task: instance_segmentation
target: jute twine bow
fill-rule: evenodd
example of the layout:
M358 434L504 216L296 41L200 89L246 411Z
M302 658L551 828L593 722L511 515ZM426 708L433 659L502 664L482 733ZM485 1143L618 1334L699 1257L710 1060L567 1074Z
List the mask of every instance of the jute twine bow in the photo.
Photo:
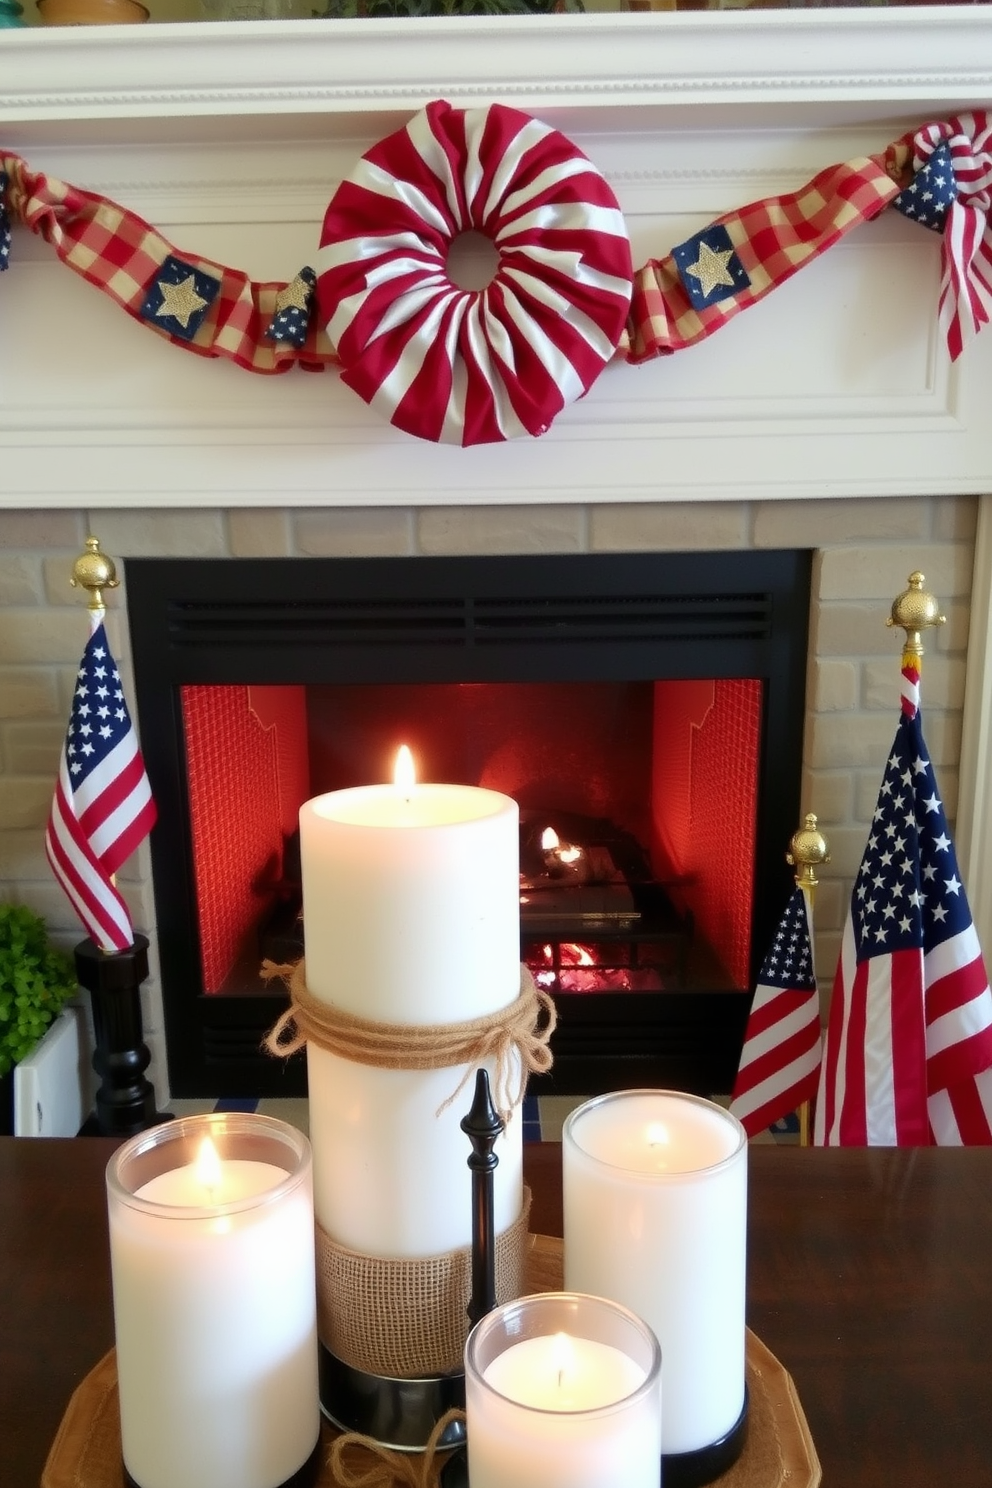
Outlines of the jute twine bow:
M432 1488L436 1482L435 1461L439 1443L445 1431L452 1422L466 1419L464 1410L451 1409L442 1416L435 1425L422 1455L417 1457L396 1453L369 1437L352 1432L340 1436L332 1443L329 1460L334 1482L342 1488L394 1488L395 1484L407 1488ZM352 1470L344 1462L345 1454L361 1448L375 1459L365 1471Z
M467 1065L466 1072L451 1095L439 1106L438 1115L458 1097L476 1069L489 1059L495 1064L493 1099L505 1124L523 1098L528 1074L548 1072L553 1062L550 1041L558 1017L552 997L536 985L530 971L522 965L520 996L509 1006L485 1017L449 1024L414 1025L383 1023L365 1019L316 998L306 984L305 959L292 965L264 961L260 972L265 981L278 977L287 983L291 1002L262 1042L265 1051L286 1058L309 1043L354 1062L381 1068L425 1070Z

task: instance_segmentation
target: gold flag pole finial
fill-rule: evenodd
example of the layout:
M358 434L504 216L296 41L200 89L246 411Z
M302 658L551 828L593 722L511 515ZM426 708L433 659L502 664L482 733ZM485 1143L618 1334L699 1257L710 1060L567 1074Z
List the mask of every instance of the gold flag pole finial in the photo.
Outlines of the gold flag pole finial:
M921 636L921 630L946 623L946 616L941 613L937 597L923 589L925 577L922 572L914 571L909 577L909 588L898 596L892 604L890 616L886 620L887 627L904 627L906 637L903 647L903 655L920 659L924 651Z
M830 861L827 841L817 827L817 816L812 813L806 813L803 825L791 837L785 860L795 867L795 883L805 894L809 918L812 922L814 890L818 880L815 873L816 866ZM799 1139L801 1147L809 1147L811 1140L811 1102L807 1100L800 1105L797 1113L799 1121Z
M830 861L826 839L817 828L817 816L812 813L806 813L802 827L795 832L790 840L786 861L796 868L795 879L797 886L810 891L819 883L814 871L817 866Z
M102 590L119 587L114 561L101 551L99 541L96 537L90 536L85 539L86 551L75 560L70 582L73 587L84 587L89 593L88 610L101 613L106 609Z

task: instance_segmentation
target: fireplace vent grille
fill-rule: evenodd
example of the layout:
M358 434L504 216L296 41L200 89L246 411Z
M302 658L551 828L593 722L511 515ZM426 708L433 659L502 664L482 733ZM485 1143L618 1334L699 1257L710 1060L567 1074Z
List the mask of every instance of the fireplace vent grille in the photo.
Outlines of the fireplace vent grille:
M612 643L619 641L765 640L771 633L773 598L761 591L724 594L613 595L488 598L483 596L443 598L415 597L226 603L194 601L173 602L169 611L170 643L185 650L220 644L251 649L287 642L297 647L337 645L421 647L425 644L467 647L538 641L545 643Z

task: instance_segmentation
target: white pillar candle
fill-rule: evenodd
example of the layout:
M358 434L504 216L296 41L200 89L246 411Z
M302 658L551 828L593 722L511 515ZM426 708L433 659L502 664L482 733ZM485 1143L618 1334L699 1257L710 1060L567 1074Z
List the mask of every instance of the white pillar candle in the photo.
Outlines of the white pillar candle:
M469 1476L472 1488L604 1488L617 1482L627 1488L659 1488L661 1461L660 1351L656 1340L641 1319L603 1299L558 1293L518 1299L486 1316L473 1331L466 1347L466 1397Z
M260 1116L233 1113L183 1119L137 1135L112 1156L107 1171L110 1240L123 1460L138 1488L277 1488L305 1466L318 1442L319 1431L311 1157L306 1137L284 1123ZM214 1145L214 1166L201 1169L197 1159L204 1137Z
M712 1102L676 1092L631 1090L587 1102L568 1117L563 1134L564 1266L566 1287L613 1298L645 1319L659 1338L663 1357L665 1405L662 1449L666 1455L697 1451L723 1439L740 1418L745 1395L745 1309L747 1149L745 1132L736 1118Z
M520 993L518 808L513 799L492 791L459 785L422 785L409 781L335 791L304 803L300 815L307 985L314 996L344 1011L377 1022L423 1026L463 1022L500 1011L516 1000ZM465 1099L445 1104L469 1070L465 1065L432 1070L392 1070L357 1064L310 1045L307 1054L317 1218L330 1238L365 1255L420 1257L453 1250L471 1242L471 1178L467 1165L469 1146L459 1124L471 1101L471 1082L464 1086ZM497 1234L518 1219L522 1201L522 1124L518 1115L496 1145L499 1165L493 1178Z

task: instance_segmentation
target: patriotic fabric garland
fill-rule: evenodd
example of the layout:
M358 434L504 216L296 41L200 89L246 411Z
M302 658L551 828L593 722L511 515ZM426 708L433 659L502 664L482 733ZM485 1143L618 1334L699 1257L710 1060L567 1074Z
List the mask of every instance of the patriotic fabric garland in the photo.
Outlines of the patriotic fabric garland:
M0 150L0 272L9 265L11 221L44 237L62 261L174 345L264 374L342 366L341 378L400 428L422 439L468 445L543 433L563 407L582 395L613 357L638 362L695 345L890 204L943 237L939 317L952 361L992 315L992 120L979 111L928 124L877 154L828 167L800 190L732 210L632 275L626 230L609 186L582 153L558 132L508 107L458 111L438 101L363 157L326 210L318 274L304 266L289 283L254 283L242 272L177 249L137 215L105 198L33 171L21 157ZM501 257L495 279L484 291L459 291L446 276L450 240L469 227L489 234Z

